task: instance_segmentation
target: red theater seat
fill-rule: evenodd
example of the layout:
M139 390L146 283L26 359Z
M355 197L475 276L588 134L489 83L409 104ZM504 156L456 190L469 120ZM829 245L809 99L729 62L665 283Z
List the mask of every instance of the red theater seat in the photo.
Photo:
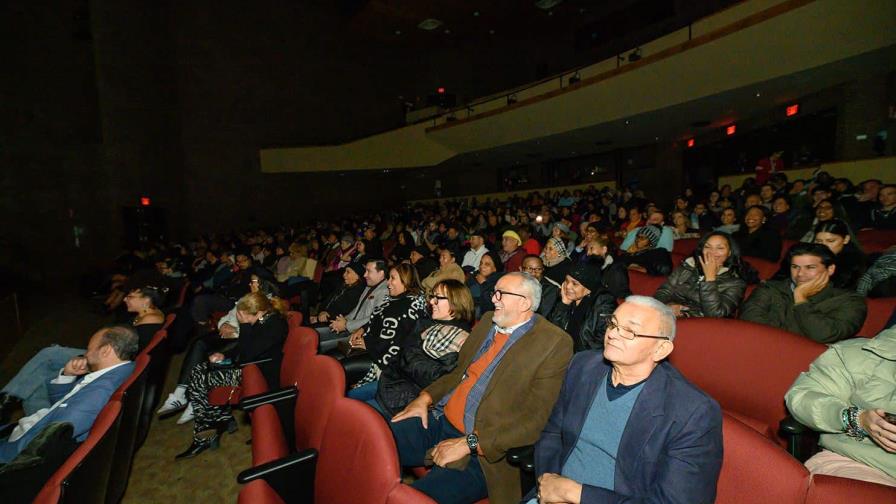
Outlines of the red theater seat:
M126 489L136 448L148 373L149 355L140 355L135 361L135 367L132 373L124 383L116 391L110 400L121 401L121 420L115 448L107 493L107 502L118 503L122 498Z
M896 297L891 297L887 298L866 298L866 303L868 310L865 321L862 327L858 332L858 336L872 338L884 329L886 323L892 315L896 305Z
M678 239L673 242L673 248L672 253L687 256L692 254L699 240L698 238L685 238L683 239Z
M674 350L668 359L687 378L719 402L722 408L763 434L785 444L785 440L777 435L779 423L788 415L784 402L784 395L801 371L807 370L810 364L825 350L826 346L790 332L768 326L739 320L708 318L678 320Z
M716 504L802 504L809 482L809 474L803 465L770 440L725 412L723 416L723 462L717 488Z
M636 295L653 296L659 287L666 281L667 277L663 276L652 276L638 271L628 270L629 280L629 287L632 293Z
M99 413L86 439L51 477L45 484L33 502L35 504L52 504L66 502L81 504L105 504L107 483L108 485L115 446L121 418L121 402L111 400Z
M805 504L829 504L860 503L879 504L896 502L896 487L892 487L863 481L824 475L812 475Z
M760 280L769 280L777 273L780 267L779 263L755 257L750 257L744 256L743 260L751 265L758 272Z
M369 406L357 400L340 397L334 402L319 450L307 450L291 456L295 462L278 472L290 472L289 481L298 481L313 478L314 495L313 502L318 504L341 503L364 504L433 504L433 500L420 492L402 483L395 444L390 430L383 418ZM302 495L277 492L274 484L267 488L254 482L261 478L270 483L277 476L275 466L285 461L275 461L270 464L242 472L238 480L253 486L252 490L245 490L245 503L251 497L257 497L256 502L278 502L271 492L275 492L283 502L305 502L311 499ZM307 491L309 487L305 486L293 491Z

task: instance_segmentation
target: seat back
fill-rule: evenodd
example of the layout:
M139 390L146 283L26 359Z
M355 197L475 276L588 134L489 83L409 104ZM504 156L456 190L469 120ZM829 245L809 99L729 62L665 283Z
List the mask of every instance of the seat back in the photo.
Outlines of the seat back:
M322 355L315 355L308 361L305 372L299 384L299 394L295 404L294 420L295 436L295 446L298 450L310 448L319 449L335 403L344 396L345 386L345 374L340 363L331 357Z
M287 314L287 320L289 331L291 331L302 326L302 312L290 311Z
M132 373L124 383L113 393L112 400L121 401L121 419L113 460L106 497L107 503L116 504L121 500L126 489L135 451L141 410L143 406L148 365L150 360L150 356L142 355L135 360L135 367Z
M876 504L896 502L896 488L875 483L851 479L818 474L812 476L805 502L809 504L839 504L851 502L860 503L871 503Z
M409 487L399 488L402 484L396 446L391 431L382 416L365 403L342 397L334 403L322 443L315 478L315 502L320 504L350 502L354 504L380 504L390 502L424 503L433 502L423 494ZM350 485L346 480L346 475L352 475Z
M803 502L809 482L809 475L805 467L780 447L748 426L727 414L723 414L723 463L717 487L716 504L798 504Z
M777 328L739 320L708 318L678 320L674 350L668 359L683 375L719 402L723 410L731 412L765 435L780 440L777 435L779 423L787 414L783 396L800 373L808 369L810 364L825 350L826 346L803 337Z
M309 359L317 354L319 334L313 329L308 327L299 326L294 328L291 327L285 343L283 347L283 356L280 373L280 386L287 386L299 382Z
M867 313L865 321L862 327L858 332L858 336L872 338L885 329L886 323L896 309L896 297L891 297L887 298L866 298Z
M240 490L238 498L238 504L285 504L286 501L263 479L258 479L247 484Z
M686 256L692 254L699 240L698 238L685 238L681 239L678 239L673 242L673 248L672 253L678 254Z
M628 270L629 280L629 288L633 295L653 296L661 285L666 281L667 277L663 276L652 276L638 271Z
M44 485L34 502L36 504L52 504L62 502L68 502L80 504L104 504L121 416L121 402L112 400L99 413L86 439Z
M755 257L742 256L742 259L753 267L758 272L760 280L769 280L777 273L780 267L779 263Z
M143 400L143 404L140 410L140 418L138 423L136 448L142 446L148 432L155 408L159 401L163 390L171 357L168 345L168 330L164 328L158 331L144 351L151 358L147 367L146 385ZM175 315L171 314L167 316L166 326L173 322Z

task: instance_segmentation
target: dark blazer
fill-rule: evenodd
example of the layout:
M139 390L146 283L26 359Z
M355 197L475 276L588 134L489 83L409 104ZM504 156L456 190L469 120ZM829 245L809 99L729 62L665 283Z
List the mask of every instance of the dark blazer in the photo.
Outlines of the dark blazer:
M722 418L718 403L691 384L669 362L662 362L653 372L646 382L632 410L618 449L613 491L588 485L583 488L581 503L641 502L713 503L722 462ZM557 402L535 449L536 476L546 473L559 473L577 441L599 386L605 386L605 375L611 368L599 352L587 351L576 354L571 363ZM535 497L534 489L527 498Z
M15 458L28 444L36 436L48 425L53 422L68 422L73 424L73 436L76 441L80 442L85 440L98 414L118 387L124 382L134 369L134 362L129 362L105 373L85 386L62 404L51 411L39 421L20 438L14 442L0 442L0 463L7 463ZM66 384L47 384L51 403L55 404L71 391L82 378Z

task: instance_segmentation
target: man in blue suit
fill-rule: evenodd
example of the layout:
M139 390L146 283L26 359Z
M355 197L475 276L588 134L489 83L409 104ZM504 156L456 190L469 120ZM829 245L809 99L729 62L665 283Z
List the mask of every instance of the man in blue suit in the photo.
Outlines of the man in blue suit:
M74 428L73 435L76 441L84 441L97 416L114 392L133 371L134 365L131 361L138 349L138 337L133 328L125 326L114 326L101 329L92 336L84 355L74 357L64 366L59 375L47 384L50 399L53 404L19 420L18 424L7 439L0 441L0 463L7 463L14 459L47 425L53 422L70 422Z
M630 295L608 320L603 353L588 351L578 353L570 363L559 398L535 448L535 465L539 485L523 501L529 503L607 503L626 502L713 503L722 462L722 419L719 405L689 382L664 359L672 352L675 333L675 316L667 306L652 298Z

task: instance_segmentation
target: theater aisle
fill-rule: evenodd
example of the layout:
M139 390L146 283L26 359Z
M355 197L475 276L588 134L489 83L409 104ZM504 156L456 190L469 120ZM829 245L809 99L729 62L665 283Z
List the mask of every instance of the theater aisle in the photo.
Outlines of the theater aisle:
M135 457L131 477L122 504L220 502L235 502L240 488L236 481L236 474L251 466L251 447L245 443L251 438L251 426L244 422L244 414L236 411L236 417L240 423L240 429L234 434L225 434L218 449L205 452L191 459L175 460L174 456L188 448L191 439L192 423L176 425L177 416L162 420L154 419L145 443ZM183 353L172 358L163 398L172 390L183 358Z

